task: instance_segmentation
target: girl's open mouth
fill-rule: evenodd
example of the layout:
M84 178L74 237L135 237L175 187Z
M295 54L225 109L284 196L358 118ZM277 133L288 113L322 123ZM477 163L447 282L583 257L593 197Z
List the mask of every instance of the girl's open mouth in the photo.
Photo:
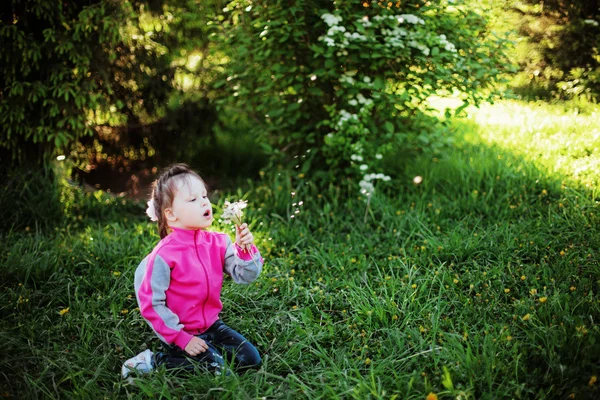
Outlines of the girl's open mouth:
M211 211L209 210L208 210L202 215L206 217L207 217L211 215Z

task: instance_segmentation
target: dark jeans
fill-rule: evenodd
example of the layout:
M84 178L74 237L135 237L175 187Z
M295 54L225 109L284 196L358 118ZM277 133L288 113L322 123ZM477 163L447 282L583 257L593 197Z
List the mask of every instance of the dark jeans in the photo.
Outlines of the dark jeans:
M213 372L220 373L225 370L227 365L233 362L235 369L241 372L250 369L257 369L261 364L262 360L255 346L248 341L239 333L228 326L219 319L207 330L203 333L196 336L205 341L208 346L208 350L196 356L191 356L175 345L167 346L166 351L155 354L154 359L155 366L159 366L165 364L167 369L181 369L185 371L192 372L199 368Z

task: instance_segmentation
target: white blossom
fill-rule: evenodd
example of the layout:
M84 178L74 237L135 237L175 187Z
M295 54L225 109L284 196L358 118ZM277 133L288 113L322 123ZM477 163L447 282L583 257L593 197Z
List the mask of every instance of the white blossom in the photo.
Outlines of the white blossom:
M440 45L444 46L445 50L448 51L452 52L456 52L456 48L454 44L448 41L445 35L443 34L442 34L438 36Z
M407 44L410 46L418 49L422 51L425 56L429 55L430 51L430 49L426 46L422 44L415 41L416 40L412 40Z
M366 174L363 178L364 181L368 181L369 182L375 180L379 180L388 181L392 180L390 179L392 178L384 174L380 173L374 174L376 173L371 173L373 174Z
M347 121L352 119L354 120L358 120L358 116L356 114L352 114L347 111L343 109L339 111L341 116L339 121L338 122L338 127L340 127Z
M335 40L329 37L324 37L323 40L329 47L335 46Z
M360 93L356 96L359 103L365 105L371 105L373 102L373 100L369 98L366 98Z
M362 193L367 195L367 196L371 195L374 191L375 190L374 185L370 182L363 180L362 179L359 183L359 187L362 189L361 192Z
M420 24L424 25L425 24L424 20L414 15L410 14L402 14L395 17L397 18L398 23L406 22L412 24Z
M362 171L366 171L369 167L367 164L363 164L358 168Z
M365 16L358 20L366 29L366 27L370 27L372 24L369 20L368 16Z
M346 32L346 28L342 26L333 26L331 27L330 27L327 33L328 36L332 36L337 32Z
M362 41L366 41L367 39L367 37L357 32L349 33L351 32L345 32L344 35L347 39L358 40Z
M392 29L382 29L381 31L384 36L387 44L393 47L403 48L405 47L404 42L404 37L408 36L408 32L404 29L399 27Z
M355 81L352 77L345 74L341 76L340 75L339 81L343 83L347 83L351 85L352 85L356 82Z
M357 154L353 154L352 156L351 154L351 160L359 162L362 162L363 161L363 157L361 155Z
M325 22L328 26L332 26L336 25L343 20L342 17L337 16L327 13L325 15L324 13L321 17Z

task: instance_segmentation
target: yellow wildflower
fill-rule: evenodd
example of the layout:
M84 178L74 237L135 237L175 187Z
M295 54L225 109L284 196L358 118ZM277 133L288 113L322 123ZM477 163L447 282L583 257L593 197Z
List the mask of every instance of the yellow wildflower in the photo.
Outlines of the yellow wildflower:
M598 376L594 375L593 376L592 375L588 384L589 386L593 386L597 381L597 377Z
M438 396L434 393L431 392L427 395L426 400L438 400Z
M524 316L522 318L523 321L528 321L530 319L530 315L529 313Z
M368 365L371 363L371 359L370 358L366 358L365 360L365 364Z
M582 334L585 335L589 332L588 331L584 325L580 326L577 326L576 329L577 332Z
M65 308L59 311L59 313L61 316L69 312L69 307L68 307L66 308Z
M540 297L539 300L540 303L545 303L547 301L547 297Z
M509 293L510 291L510 289L509 288L505 288L504 291L505 293Z
M412 287L414 289L418 288L417 287L417 285L416 284L412 284L411 288Z

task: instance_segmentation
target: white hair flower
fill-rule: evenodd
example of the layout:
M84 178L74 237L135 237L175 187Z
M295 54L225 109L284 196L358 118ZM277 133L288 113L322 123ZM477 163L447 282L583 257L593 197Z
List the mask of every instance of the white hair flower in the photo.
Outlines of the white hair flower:
M147 206L146 213L151 220L151 221L155 222L158 221L158 217L154 204L154 199L150 199L147 203Z

